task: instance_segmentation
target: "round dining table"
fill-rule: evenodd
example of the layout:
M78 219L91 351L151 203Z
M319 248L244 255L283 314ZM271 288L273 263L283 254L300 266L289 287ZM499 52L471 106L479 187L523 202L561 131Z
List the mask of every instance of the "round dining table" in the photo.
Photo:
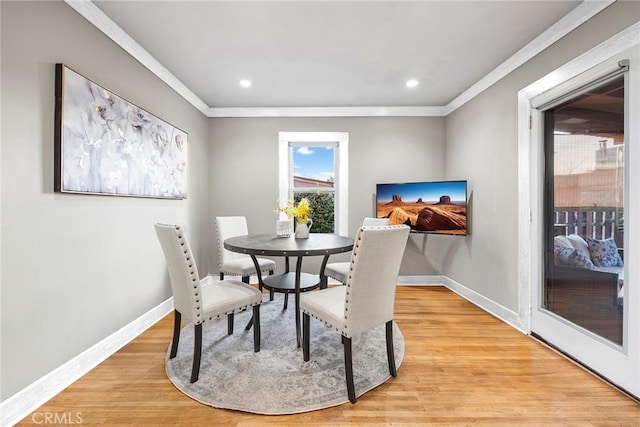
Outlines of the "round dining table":
M224 248L230 251L250 255L256 268L259 285L260 289L265 288L272 292L284 293L286 297L290 293L295 294L295 311L297 348L301 347L300 300L300 293L312 290L318 287L326 287L326 278L324 270L330 255L347 252L352 250L354 242L352 238L334 234L316 233L311 233L307 239L297 239L293 237L279 237L269 234L250 234L228 238L223 242ZM285 257L285 272L281 274L275 274L262 278L256 256L268 256ZM302 259L307 256L324 256L318 275L302 272ZM289 271L289 257L297 257L296 268L293 272Z

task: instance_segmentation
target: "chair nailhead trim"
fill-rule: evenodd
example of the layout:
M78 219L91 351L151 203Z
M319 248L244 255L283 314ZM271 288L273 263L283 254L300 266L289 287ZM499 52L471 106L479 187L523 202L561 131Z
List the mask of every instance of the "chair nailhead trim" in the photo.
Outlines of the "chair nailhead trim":
M303 313L305 313L317 320L321 322L325 325L332 328L338 332L344 335L338 328L332 325L324 320L319 318L313 314L303 310Z

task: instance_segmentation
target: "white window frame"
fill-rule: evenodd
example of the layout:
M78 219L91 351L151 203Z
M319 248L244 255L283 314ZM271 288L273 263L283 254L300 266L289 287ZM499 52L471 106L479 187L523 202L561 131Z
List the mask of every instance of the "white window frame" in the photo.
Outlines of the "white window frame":
M281 205L293 197L293 162L291 152L291 146L317 146L330 145L335 147L334 156L335 177L334 186L335 232L340 235L349 236L348 222L348 132L279 132L279 200ZM281 219L285 218L284 214L280 213ZM323 190L315 188L311 191ZM305 190L298 187L297 191Z

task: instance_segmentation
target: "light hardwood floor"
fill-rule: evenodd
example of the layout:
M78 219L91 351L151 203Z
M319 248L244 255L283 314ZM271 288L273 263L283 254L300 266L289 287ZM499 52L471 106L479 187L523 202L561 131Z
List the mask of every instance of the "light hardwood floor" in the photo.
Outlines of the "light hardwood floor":
M640 426L640 405L636 402L530 337L524 335L443 287L416 287L400 286L397 293L396 320L405 338L406 352L397 376L359 398L355 406L349 403L336 407L298 415L282 416L262 416L226 410L213 409L192 400L174 388L166 377L164 363L172 327L172 315L168 316L22 421L19 425L42 425L45 414L55 414L85 425L131 426L146 425L164 426L175 425L250 426L277 424L298 426L385 425L443 425L530 426ZM247 389L247 398L251 399L251 390Z

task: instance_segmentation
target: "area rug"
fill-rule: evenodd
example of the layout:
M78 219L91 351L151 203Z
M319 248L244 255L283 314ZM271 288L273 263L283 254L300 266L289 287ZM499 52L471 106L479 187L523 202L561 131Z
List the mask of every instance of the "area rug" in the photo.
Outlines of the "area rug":
M273 301L264 300L261 306L261 352L253 352L253 329L245 332L244 328L250 318L251 310L236 315L234 335L227 335L227 318L203 324L203 348L199 380L193 384L189 382L192 364L193 342L193 324L188 324L182 329L177 357L169 360L167 351L166 371L170 380L180 391L199 402L215 407L268 415L296 414L348 403L341 336L334 330L311 318L310 362L304 362L301 349L296 348L294 302L291 297L288 309L284 310L282 295L277 295ZM354 380L356 395L360 396L388 380L390 376L387 362L384 324L352 339ZM394 322L394 344L396 365L400 367L404 354L404 338Z

